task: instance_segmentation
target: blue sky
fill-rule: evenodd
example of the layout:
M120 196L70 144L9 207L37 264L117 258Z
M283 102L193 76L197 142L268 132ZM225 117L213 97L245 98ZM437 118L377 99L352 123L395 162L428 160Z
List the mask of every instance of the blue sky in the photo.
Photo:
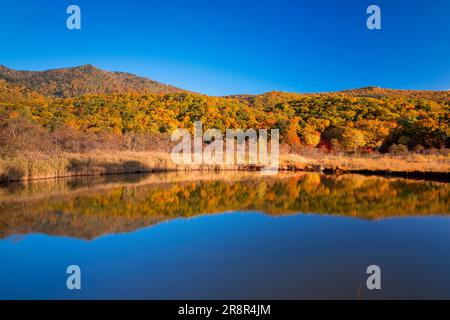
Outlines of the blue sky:
M13 68L29 70L40 70L86 64L90 63L107 70L127 71L190 90L215 95L239 93L260 93L273 90L300 92L331 91L372 85L403 89L450 89L450 0L222 0L128 0L124 1L100 0L34 0L1 1L0 8L0 63ZM66 8L71 4L79 5L82 12L82 31L69 31L66 27ZM367 30L366 25L366 8L372 4L379 5L382 11L382 30Z

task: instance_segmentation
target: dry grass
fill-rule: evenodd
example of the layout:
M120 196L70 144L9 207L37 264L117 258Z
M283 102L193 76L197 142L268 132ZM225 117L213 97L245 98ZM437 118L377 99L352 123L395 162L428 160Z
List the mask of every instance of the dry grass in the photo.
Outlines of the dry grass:
M32 179L74 176L97 175L121 173L142 172L148 172L160 170L177 170L178 168L171 163L169 154L154 152L146 152L82 153L78 154L64 153L53 155L32 152L12 158L0 159L0 176L3 181L23 180Z
M349 171L368 171L405 172L442 173L450 173L450 157L443 155L423 155L410 153L406 155L396 156L386 154L352 155L340 156L338 155L324 154L320 156L304 157L309 165L314 165L319 166L323 169Z
M116 152L59 153L51 155L37 152L30 152L14 157L4 158L0 158L0 181L11 181L81 176L113 174L126 173L135 173L168 171L197 171L202 170L206 171L233 170L244 170L246 166L230 165L178 165L172 162L170 153L153 151L147 152L118 151Z
M226 170L248 170L253 168L246 166L208 166L176 165L171 161L169 153L159 152L141 152L119 151L118 152L86 153L75 154L71 153L60 153L53 155L49 155L41 153L27 153L16 157L0 159L0 181L6 181L25 180L74 176L101 175L108 174L165 171ZM442 155L427 155L409 154L404 156L378 155L340 156L327 154L303 156L292 154L281 155L280 164L280 170L338 170L350 172L363 170L368 171L441 173L450 173L450 157Z

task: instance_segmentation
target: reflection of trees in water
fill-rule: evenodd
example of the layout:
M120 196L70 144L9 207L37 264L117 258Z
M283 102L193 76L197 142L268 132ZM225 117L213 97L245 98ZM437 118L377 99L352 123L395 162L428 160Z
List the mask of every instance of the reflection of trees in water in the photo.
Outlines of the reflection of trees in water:
M91 239L106 233L126 232L178 217L190 217L207 213L230 211L260 211L272 215L300 213L332 214L370 219L377 219L397 216L450 214L450 185L442 183L350 175L336 177L317 174L301 174L282 178L266 177L248 178L232 181L221 180L189 181L139 185L139 180L133 180L130 176L126 186L113 181L113 186L107 189L93 188L78 192L76 190L78 186L90 186L89 179L74 187L73 182L62 181L56 182L63 192L51 196L22 198L0 202L0 238L13 234L42 233ZM24 190L13 190L20 193Z

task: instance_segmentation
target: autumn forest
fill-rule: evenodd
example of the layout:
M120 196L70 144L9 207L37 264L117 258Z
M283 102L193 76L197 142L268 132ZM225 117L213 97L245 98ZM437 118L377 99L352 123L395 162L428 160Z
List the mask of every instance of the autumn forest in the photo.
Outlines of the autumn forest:
M373 87L330 93L305 94L278 92L271 92L259 95L240 95L221 97L209 96L180 89L128 74L103 71L91 66L36 72L17 71L4 67L0 67L0 153L4 160L28 152L51 154L62 152L81 153L96 150L147 151L162 150L170 144L170 133L177 128L191 128L194 121L201 120L205 128L217 128L223 131L227 128L279 129L285 152L301 154L315 149L321 152L346 155L380 153L395 155L415 154L428 155L442 155L447 159L450 146L450 91L413 91L384 89Z

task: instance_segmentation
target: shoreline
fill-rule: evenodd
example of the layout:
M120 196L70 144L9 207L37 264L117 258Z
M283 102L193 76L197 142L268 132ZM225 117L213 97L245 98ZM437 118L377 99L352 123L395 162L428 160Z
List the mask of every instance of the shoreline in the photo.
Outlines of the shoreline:
M370 176L390 178L401 178L411 180L417 180L450 183L450 172L414 172L382 171L358 170L349 170L345 171L341 170L335 171L327 169L322 171L308 170L303 170L279 169L279 172L315 173L321 173L328 176L336 176L354 174L366 176ZM76 178L103 177L108 176L131 175L142 175L164 173L202 172L259 172L259 170L251 169L220 169L216 170L206 169L182 170L177 170L167 169L169 170L160 169L160 170L127 172L101 173L90 173L78 175L51 176L27 178L14 180L0 180L0 187L5 186L11 183L32 182L38 181L53 180Z
M413 180L423 180L439 182L450 182L450 172L426 172L414 171L410 172L406 171L385 171L377 170L373 171L369 170L356 170L335 172L331 170L324 170L323 173L326 174L330 174L334 175L339 174L357 174L367 176L390 177L397 178L401 178Z
M228 171L232 172L245 171L259 171L259 166L249 165L178 165L173 164L168 153L164 152L113 152L77 154L62 153L51 155L39 153L29 153L7 159L0 159L0 186L13 182L79 177L100 176L124 174L143 174L165 172L189 172L196 171L211 172ZM370 176L400 177L409 179L428 180L443 182L450 182L450 157L444 156L409 155L404 157L382 155L368 156L316 155L281 154L279 171L304 172L318 172L335 175L348 174L358 174Z

